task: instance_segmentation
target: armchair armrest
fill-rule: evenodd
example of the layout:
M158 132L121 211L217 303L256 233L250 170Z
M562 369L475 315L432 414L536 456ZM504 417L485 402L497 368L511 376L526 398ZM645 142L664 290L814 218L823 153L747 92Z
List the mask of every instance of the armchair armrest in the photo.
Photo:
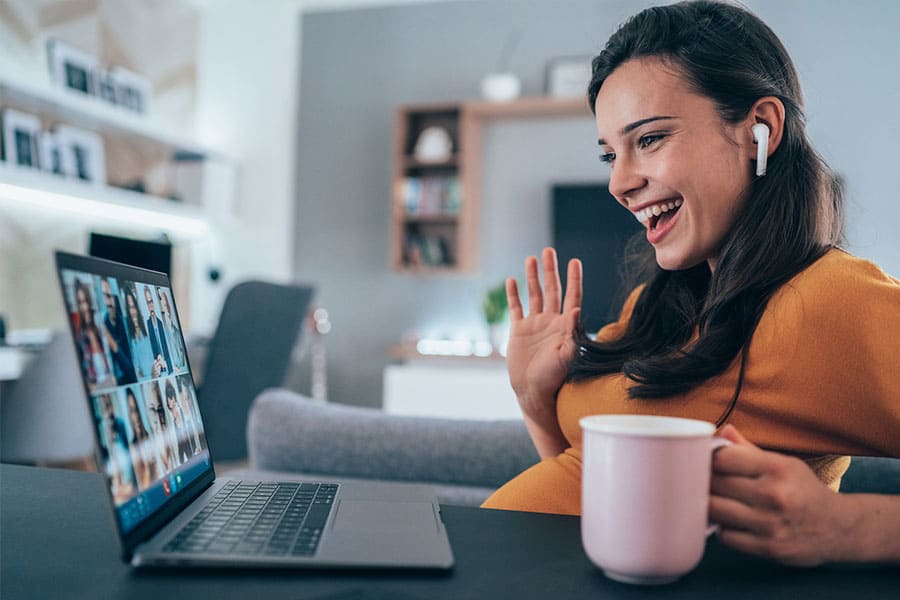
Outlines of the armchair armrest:
M501 485L539 460L523 422L514 420L494 421L459 420L388 415L377 409L320 403L288 390L267 390L257 397L250 411L247 434L251 467L258 469L374 479L400 480L489 487Z

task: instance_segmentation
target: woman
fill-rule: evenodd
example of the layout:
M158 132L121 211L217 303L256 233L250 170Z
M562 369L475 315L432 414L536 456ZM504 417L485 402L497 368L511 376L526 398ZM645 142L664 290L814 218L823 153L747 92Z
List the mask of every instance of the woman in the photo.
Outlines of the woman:
M95 310L91 293L88 285L79 279L75 279L74 286L74 292L78 315L78 323L76 329L76 341L83 370L91 390L114 386L115 382L110 362L105 349L101 332L95 320Z
M156 289L160 304L160 316L168 338L168 343L173 361L173 372L184 370L186 366L185 351L182 342L183 339L178 322L171 307L167 289L157 285Z
M172 430L175 441L174 449L179 463L185 463L193 456L194 452L190 432L186 424L184 416L177 398L175 387L171 379L165 381L165 396L166 402L171 418Z
M145 324L139 308L134 289L132 284L124 284L125 305L127 316L126 320L136 372L139 379L155 378L159 376L161 369L160 361L155 358Z
M126 401L128 412L129 422L131 426L132 436L130 442L130 451L139 489L144 490L152 483L161 477L158 467L158 459L155 455L155 451L149 434L143 422L134 389L130 387L126 389Z
M199 454L202 450L202 446L200 438L200 427L196 403L193 397L190 375L180 375L177 379L179 401L188 431L191 433L193 450L194 454Z
M153 442L160 461L160 472L163 476L172 471L177 466L176 457L172 450L170 428L167 422L165 410L161 398L159 387L155 381L147 384L150 389L150 399L147 404L148 413L150 420Z
M543 289L535 256L525 261L530 313L525 318L514 279L506 281L511 319L507 369L541 462L503 486L485 502L485 507L580 514L581 435L578 418L595 413L628 413L684 416L737 426L754 444L803 458L821 480L836 490L851 454L900 455L900 381L894 376L900 316L900 283L875 266L838 250L843 231L842 196L835 178L806 137L799 80L789 56L773 32L756 17L735 5L701 1L647 9L623 24L594 61L588 97L596 117L602 160L611 164L610 193L645 226L645 258L651 258L617 320L591 340L577 326L581 300L581 264L575 259L568 266L568 288L563 302L555 254L550 248L542 253ZM767 168L757 177L756 124L764 124Z
M116 417L111 394L102 394L99 399L101 413L100 417L101 421L102 440L105 445L106 470L109 477L113 496L116 504L121 504L133 496L137 491L135 486L136 476L127 447L126 437L123 423Z

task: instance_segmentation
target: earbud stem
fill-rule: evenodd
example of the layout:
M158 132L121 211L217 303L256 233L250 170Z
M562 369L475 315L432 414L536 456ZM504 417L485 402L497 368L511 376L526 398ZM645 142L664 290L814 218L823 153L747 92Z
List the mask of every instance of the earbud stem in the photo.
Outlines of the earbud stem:
M757 153L756 176L762 176L766 175L768 152L769 127L763 123L756 123L752 128L754 140L757 145Z

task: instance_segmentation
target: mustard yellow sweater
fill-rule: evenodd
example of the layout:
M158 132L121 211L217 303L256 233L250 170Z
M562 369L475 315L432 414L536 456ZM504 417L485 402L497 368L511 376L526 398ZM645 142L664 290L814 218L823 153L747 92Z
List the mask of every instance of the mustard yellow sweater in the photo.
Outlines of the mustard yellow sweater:
M803 457L825 483L836 489L850 462L846 455L875 455L900 456L900 283L871 263L833 249L778 290L770 300L752 338L747 357L744 380L739 399L728 420L757 446ZM664 399L630 399L626 393L630 382L621 372L563 386L558 395L557 413L560 426L571 447L558 456L541 461L503 486L482 505L487 508L570 514L581 513L582 439L578 419L591 414L648 414L687 417L717 422L733 397L740 362L737 358L728 370L686 393ZM599 331L599 339L614 339L624 331L640 290L636 290L625 304L620 319Z

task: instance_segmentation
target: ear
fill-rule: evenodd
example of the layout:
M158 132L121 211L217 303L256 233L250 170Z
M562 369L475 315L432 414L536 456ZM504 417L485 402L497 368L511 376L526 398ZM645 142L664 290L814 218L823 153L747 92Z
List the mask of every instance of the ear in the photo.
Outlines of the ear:
M758 123L763 123L769 128L768 151L768 156L772 155L778 147L782 139L784 130L785 109L781 100L773 96L759 98L750 109L745 125L747 146L748 153L752 160L756 160L756 150L752 130L752 126Z

